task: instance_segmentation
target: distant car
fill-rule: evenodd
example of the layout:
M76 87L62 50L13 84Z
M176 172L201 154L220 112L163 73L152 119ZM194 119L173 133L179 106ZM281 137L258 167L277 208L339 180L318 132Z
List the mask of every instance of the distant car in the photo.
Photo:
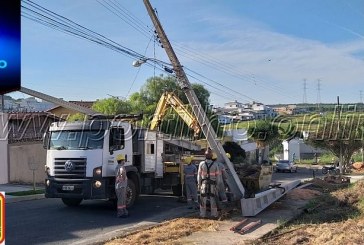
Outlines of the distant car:
M285 172L285 171L292 172L297 172L297 167L294 162L287 160L279 160L276 165L276 172L282 172L280 171Z

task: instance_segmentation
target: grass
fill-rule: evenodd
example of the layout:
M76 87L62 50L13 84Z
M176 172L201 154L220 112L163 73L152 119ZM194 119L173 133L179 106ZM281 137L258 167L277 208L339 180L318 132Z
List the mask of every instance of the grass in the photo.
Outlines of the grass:
M364 181L360 181L347 187L342 187L336 184L329 184L323 181L318 181L312 186L317 190L321 190L323 194L309 202L305 208L313 210L308 213L304 213L294 220L274 232L263 239L253 244L331 244L364 244L364 236L362 235L364 230Z
M27 191L13 192L11 192L6 193L6 195L17 196L24 196L31 195L40 194L44 194L45 192L45 190L31 190Z

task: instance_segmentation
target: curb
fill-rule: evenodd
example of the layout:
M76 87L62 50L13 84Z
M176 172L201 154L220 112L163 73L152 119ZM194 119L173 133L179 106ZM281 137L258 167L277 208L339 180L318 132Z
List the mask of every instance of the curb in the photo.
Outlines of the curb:
M5 202L6 204L10 203L14 203L24 201L37 200L46 198L44 194L35 194L35 195L17 196L6 195Z

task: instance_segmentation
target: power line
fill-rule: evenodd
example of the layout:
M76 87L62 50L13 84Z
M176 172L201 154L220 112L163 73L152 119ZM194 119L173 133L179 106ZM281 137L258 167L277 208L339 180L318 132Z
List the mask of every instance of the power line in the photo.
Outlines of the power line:
M321 79L317 79L317 107L319 114L321 111Z
M189 49L184 46L174 41L175 48L180 52L179 54L206 66L225 73L229 75L250 82L249 76L245 74L241 74L241 68L238 73L237 70L232 69L233 65L217 61L215 58L207 55L204 56L197 52L192 49ZM153 30L145 25L139 18L134 15L119 3L118 2L112 3L116 8L112 7L113 10L103 4L98 0L99 3L105 7L110 11L115 14L121 19L125 22L130 25L140 33L143 28L144 34L152 31ZM265 81L262 79L255 79L254 81L255 85L259 86L265 89L269 88L268 89L277 93L278 94L288 96L295 98L295 97L289 95L289 93L283 93L284 89L273 84ZM138 23L138 26L140 29L135 28L134 23ZM258 101L257 98L253 100ZM110 7L110 3L105 3L108 4ZM122 18L120 14L124 16ZM102 0L105 2L107 0Z
M45 8L29 0L22 0L22 16L26 18L51 28L73 36L75 36L108 48L112 50L123 54L133 59L144 60L147 65L152 67L156 69L155 65L158 65L157 69L164 72L166 65L169 66L170 64L159 60L155 58L151 59L146 57L120 44L115 42L110 39L75 22L67 18ZM195 77L193 77L197 80L217 90L221 93L222 92L232 95L231 93L227 93L224 89L220 89L209 84ZM238 93L234 90L232 90L224 85L213 80L209 79L211 81L223 88L230 90L236 93ZM194 72L196 74L205 79L208 79L208 78L198 73ZM137 73L133 82L134 83L138 74ZM240 94L246 98L247 96L240 93ZM192 70L189 71L193 72Z

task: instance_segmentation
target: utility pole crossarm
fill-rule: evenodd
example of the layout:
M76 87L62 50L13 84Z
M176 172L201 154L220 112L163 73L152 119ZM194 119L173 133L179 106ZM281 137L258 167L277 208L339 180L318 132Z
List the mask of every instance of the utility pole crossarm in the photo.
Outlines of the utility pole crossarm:
M218 160L224 162L228 168L228 185L230 189L234 195L234 199L237 200L243 197L245 192L244 188L239 178L234 169L233 165L227 157L225 152L221 144L217 140L217 136L214 130L211 125L209 120L198 99L193 89L192 88L187 76L174 51L149 1L150 0L143 0L144 4L156 30L158 36L167 54L172 65L178 81L179 85L184 92L188 100L192 107L193 112L196 117L201 128L209 144L212 149L218 156Z

